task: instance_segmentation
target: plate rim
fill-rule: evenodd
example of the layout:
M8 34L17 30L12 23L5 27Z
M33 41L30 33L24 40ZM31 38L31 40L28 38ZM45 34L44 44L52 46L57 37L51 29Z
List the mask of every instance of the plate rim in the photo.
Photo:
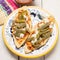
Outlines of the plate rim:
M47 54L52 51L52 50L55 46L58 40L59 31L57 22L56 21L55 19L55 23L57 30L57 35L56 33L57 36L55 38L54 44L52 44L52 47L47 50L45 50L47 51L42 53L44 54L39 54L35 56L27 56L23 54L21 54L14 50L8 43L5 36L4 29L5 25L6 25L8 19L10 19L8 18L12 16L12 14L14 14L18 9L22 9L20 8L17 9L8 16L3 27L2 28L2 34L3 40L6 46L10 51L16 55L27 58L36 58L41 57ZM24 6L24 8L39 8L37 9L42 10L46 12L50 15L53 16L52 14L51 14L47 11L42 8L41 8L37 6L26 6L28 7ZM22 8L23 8L23 7L22 6Z

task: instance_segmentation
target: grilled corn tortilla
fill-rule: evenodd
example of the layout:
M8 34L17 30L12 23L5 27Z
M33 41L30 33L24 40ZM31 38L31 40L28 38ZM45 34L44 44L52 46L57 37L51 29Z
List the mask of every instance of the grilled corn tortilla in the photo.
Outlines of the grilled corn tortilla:
M14 40L14 41L16 48L20 48L25 42L28 36L28 34L27 34L22 38L18 39L17 40L15 36L13 36Z
M14 42L17 48L19 48L24 44L26 40L29 35L30 31L28 33L28 29L31 30L31 19L29 14L27 10L25 9L26 10L20 9L22 10L18 10L18 13L13 21L12 26L12 33L14 40Z

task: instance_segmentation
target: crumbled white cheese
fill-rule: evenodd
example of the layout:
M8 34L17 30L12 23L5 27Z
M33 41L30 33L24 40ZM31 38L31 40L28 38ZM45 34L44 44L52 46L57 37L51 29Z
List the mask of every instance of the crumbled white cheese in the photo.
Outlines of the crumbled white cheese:
M23 38L24 36L25 35L21 33L20 36L20 38Z
M21 29L25 31L26 29L27 28L23 28Z
M37 40L36 36L38 32L36 29L35 35L34 33L33 35L31 36L35 38L35 40L33 40L30 42L34 44Z
M49 28L53 28L53 27L52 23L49 27Z
M32 40L31 43L33 44L38 40L36 39L34 40Z
M24 15L24 17L26 20L27 22L28 18L28 17Z
M44 19L45 23L50 21L47 19L49 18L46 18Z

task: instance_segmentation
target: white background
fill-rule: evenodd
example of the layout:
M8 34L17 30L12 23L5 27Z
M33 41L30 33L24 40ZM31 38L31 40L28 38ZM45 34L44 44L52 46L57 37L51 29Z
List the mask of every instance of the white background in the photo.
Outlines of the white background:
M18 58L19 57L15 55L8 50L4 44L2 37L2 26L0 26L0 60L60 60L60 37L59 37L57 44L53 50L51 50L53 51L48 54L40 58L32 59L28 59L20 57ZM60 0L34 0L34 2L30 5L36 5L41 7L48 11L52 14L53 14L53 15L57 21L58 23L59 29L60 31Z

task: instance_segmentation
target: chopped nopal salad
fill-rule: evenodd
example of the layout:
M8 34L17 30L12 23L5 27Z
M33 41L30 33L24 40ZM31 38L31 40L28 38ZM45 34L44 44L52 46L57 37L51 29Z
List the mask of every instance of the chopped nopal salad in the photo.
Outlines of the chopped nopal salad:
M40 48L46 44L52 34L53 28L51 27L54 23L54 18L51 16L47 17L48 22L45 21L45 18L41 19L43 20L39 22L33 27L32 25L32 21L30 13L28 10L29 9L22 9L18 10L18 12L15 17L12 23L11 30L12 35L14 40L14 43L17 48L20 48L24 46L24 50L26 54L27 52L27 54L35 50Z

